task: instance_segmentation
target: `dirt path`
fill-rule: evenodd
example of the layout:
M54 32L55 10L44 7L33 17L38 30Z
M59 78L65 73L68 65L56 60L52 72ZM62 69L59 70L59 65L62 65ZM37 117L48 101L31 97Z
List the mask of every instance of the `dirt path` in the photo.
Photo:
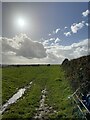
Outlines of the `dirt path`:
M38 109L37 108L37 112L34 118L34 119L41 120L47 120L48 119L48 115L49 113L53 113L53 108L48 106L49 105L45 104L45 100L46 98L47 92L46 88L42 90L41 100L40 101L40 105Z

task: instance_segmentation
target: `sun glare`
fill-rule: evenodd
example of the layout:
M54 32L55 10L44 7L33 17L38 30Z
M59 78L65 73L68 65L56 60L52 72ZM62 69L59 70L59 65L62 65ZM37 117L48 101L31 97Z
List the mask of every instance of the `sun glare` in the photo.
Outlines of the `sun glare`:
M15 16L13 22L14 20L13 24L14 22L13 26L14 24L14 29L19 32L25 32L29 30L27 29L31 29L32 25L31 26L31 21L28 17L19 15L17 15Z
M22 28L25 27L25 20L22 18L18 18L17 22L18 26Z

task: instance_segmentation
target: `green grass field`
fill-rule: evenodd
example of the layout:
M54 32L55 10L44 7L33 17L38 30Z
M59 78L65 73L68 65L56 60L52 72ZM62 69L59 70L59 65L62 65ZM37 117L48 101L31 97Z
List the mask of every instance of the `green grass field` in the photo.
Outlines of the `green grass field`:
M41 96L41 92L46 86L47 92L45 102L50 108L50 105L53 109L53 111L57 111L55 113L51 112L53 113L48 114L48 119L51 120L62 120L59 118L71 118L73 117L72 113L73 109L73 105L72 107L69 100L68 101L68 96L72 94L72 90L70 86L69 81L66 79L65 74L61 67L58 65L45 66L41 65L43 66L30 66L12 67L6 67L2 69L2 76L3 74L2 81L2 101L3 105L13 94L15 94L18 90L19 89L24 87L30 83L30 81L34 81L33 82L31 86L19 100L17 100L17 102L8 107L6 111L4 112L3 117L4 118L12 118L21 119L25 118L29 119L34 117L37 111L36 109L39 107L40 103Z

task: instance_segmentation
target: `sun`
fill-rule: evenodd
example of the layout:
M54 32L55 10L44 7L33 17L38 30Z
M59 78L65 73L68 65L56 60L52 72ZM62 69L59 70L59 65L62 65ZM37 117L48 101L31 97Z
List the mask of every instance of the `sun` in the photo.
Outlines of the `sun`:
M17 24L20 28L24 28L25 26L25 19L23 18L18 18L17 20Z
M31 21L32 23L31 19L26 16L22 15L15 15L13 19L13 26L15 30L15 31L20 32L26 32L30 29L32 29L32 26Z

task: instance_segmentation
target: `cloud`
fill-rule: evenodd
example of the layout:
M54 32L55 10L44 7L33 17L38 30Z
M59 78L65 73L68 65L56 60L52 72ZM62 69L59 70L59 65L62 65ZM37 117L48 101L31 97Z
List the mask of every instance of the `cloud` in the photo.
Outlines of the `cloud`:
M45 40L44 40L42 44L45 46L52 46L58 44L60 44L58 43L62 40L58 38L58 37L56 38L52 38Z
M53 64L58 64L62 63L62 62L65 58L72 59L80 57L88 54L88 39L83 40L77 43L74 43L70 45L66 46L58 44L57 43L61 41L59 38L53 38L46 41L49 42L53 43L53 45L49 44L50 45L44 45L44 44L42 45L41 43L32 41L31 39L26 36L22 35L20 36L18 38L18 36L11 39L10 38L8 43L8 38L3 38L3 43L2 58L3 64L44 64L48 63ZM15 42L19 44L17 48L17 44L15 45L13 45L13 39L15 44ZM10 45L12 44L13 46ZM17 38L19 39L16 39ZM56 41L56 44L55 43Z
M65 58L72 59L80 57L88 54L88 39L86 39L79 42L75 43L74 43L70 45L66 46L57 44L54 44L50 46L45 46L46 50L47 56L48 57L44 58L44 62L48 63L46 62L57 64L62 63L62 62ZM42 60L43 62L43 59Z
M48 35L51 36L51 34Z
M69 27L65 26L64 29L67 29Z
M47 51L48 55L50 53L52 53L55 59L56 56L56 62L60 62L58 63L62 62L62 60L66 59L64 58L72 59L80 57L88 54L88 39L84 39L86 40L83 40L77 43L74 43L68 46L58 45L53 46L49 46L47 47Z
M57 30L53 30L52 34L50 33L47 35L50 36L54 34L57 34L60 30L60 28L55 29Z
M60 28L56 29L54 32L53 30L53 34L57 34L60 30Z
M42 58L48 56L46 54L46 50L45 50L43 45L41 43L33 41L24 34L20 34L19 36L15 36L15 37L11 39L5 38L3 38L2 43L2 51L4 54L5 56L5 54L10 55L12 54L10 53L13 53L17 55L15 56L22 56L30 59L31 58Z
M65 32L64 35L67 36L71 36L71 32Z
M88 10L87 10L81 14L85 17L87 17L90 13L90 11Z
M57 43L61 41L59 38L56 38L55 43Z
M28 58L41 58L46 57L46 53L44 48L42 44L37 42L34 42L30 40L26 39L17 53L17 55L22 56Z
M50 38L49 41L55 41L55 38Z
M16 52L18 47L17 46L18 45L14 43L16 42L12 39L4 38L3 37L1 43L2 41L2 52L6 52L11 51ZM14 49L15 46L17 47L15 48ZM13 43L13 44L12 45L12 43Z
M2 63L5 64L30 64L30 61L32 61L32 58L31 60L26 58L27 57L13 55L5 54L3 52L2 57Z
M90 26L88 25L90 24L86 23L85 22L86 26Z
M57 34L59 30L60 32L60 28L58 28L57 30L56 28L56 32Z
M49 46L53 43L55 42L55 38L49 38L51 39L45 39L47 40L43 39L45 40L41 43L45 46Z
M85 21L83 21L79 23L73 23L73 25L71 25L71 30L73 33L77 33L78 31L79 30L83 28L84 26Z

